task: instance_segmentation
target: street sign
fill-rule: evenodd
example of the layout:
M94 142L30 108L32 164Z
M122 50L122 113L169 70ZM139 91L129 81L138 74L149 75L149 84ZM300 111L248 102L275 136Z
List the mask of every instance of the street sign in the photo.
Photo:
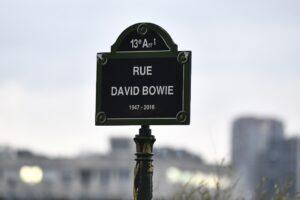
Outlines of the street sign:
M170 125L174 124L182 125L186 125L190 123L190 96L191 74L191 51L178 51L177 46L166 31L157 25L149 23L139 23L131 26L123 31L111 48L111 52L97 53L97 74L96 97L96 125Z

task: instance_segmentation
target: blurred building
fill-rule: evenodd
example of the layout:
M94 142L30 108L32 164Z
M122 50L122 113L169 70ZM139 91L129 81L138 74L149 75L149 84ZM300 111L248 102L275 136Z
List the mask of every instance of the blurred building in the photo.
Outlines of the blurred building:
M270 145L266 151L261 153L258 160L257 165L257 177L264 178L264 182L260 184L261 187L257 193L261 193L261 189L262 190L268 191L269 195L274 194L277 186L281 189L287 191L291 195L297 194L300 190L299 184L300 184L299 174L300 157L300 138L289 138L291 139L284 140L279 143Z
M289 194L293 195L300 191L299 185L300 183L299 171L300 161L300 152L299 139L297 138L286 139L284 136L284 128L283 123L278 120L269 118L242 117L234 121L232 133L232 164L235 174L235 179L237 182L235 192L238 197L241 194L250 198L256 195L257 196L264 194L268 196L273 194L276 187L285 188Z
M110 141L111 149L108 153L103 155L97 154L87 154L72 158L51 158L35 154L25 150L18 150L7 148L0 148L0 198L11 199L103 199L107 200L112 199L132 199L134 156L134 151L133 140L126 138L113 138ZM187 151L168 148L159 148L155 150L154 163L154 186L153 190L155 198L171 198L173 194L181 190L184 184L189 183L189 185L194 186L205 183L209 187L215 187L217 177L223 186L229 185L228 169L223 166L211 165L205 164L200 157Z
M17 150L13 156L11 151L5 150L0 153L0 197L7 199L98 199L117 199L121 197L129 199L132 186L131 182L132 172L132 163L133 149L130 141L126 138L113 138L111 141L112 150L107 155L89 154L83 155L73 158L49 158L31 153L27 151Z

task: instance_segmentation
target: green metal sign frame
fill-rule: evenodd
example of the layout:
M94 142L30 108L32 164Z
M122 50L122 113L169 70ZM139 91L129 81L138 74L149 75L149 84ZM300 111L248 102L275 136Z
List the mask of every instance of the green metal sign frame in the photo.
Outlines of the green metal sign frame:
M97 72L96 95L96 115L95 124L98 125L188 125L190 122L190 108L191 86L191 59L192 51L178 51L177 46L173 41L170 36L163 28L151 23L139 23L131 26L124 30L112 46L110 52L97 53ZM101 100L103 90L102 87L102 75L103 67L112 59L130 59L153 58L173 58L175 57L178 63L183 67L183 75L182 110L179 111L176 116L152 118L112 118L105 113ZM129 50L123 48L125 39L131 34L137 34L141 36L148 34L156 34L160 37L162 49L148 49L144 51L135 49Z

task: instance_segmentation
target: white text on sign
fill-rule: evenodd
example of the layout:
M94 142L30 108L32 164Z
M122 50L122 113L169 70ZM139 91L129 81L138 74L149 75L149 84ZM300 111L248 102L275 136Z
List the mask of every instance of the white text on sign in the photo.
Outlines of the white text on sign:
M111 89L111 96L135 96L139 95L146 96L151 95L149 96L160 95L167 95L169 96L174 95L174 86L172 85L158 85L154 86L143 86L142 87L136 86L112 86Z
M131 48L135 49L138 48L148 49L154 47L152 46L156 46L156 38L153 38L153 41L149 42L151 41L149 41L145 38L146 39L134 39L130 40L131 46Z
M148 86L111 86L110 95L113 96L139 96L137 95L146 96L156 96L154 95L160 96L164 95L166 96L170 96L174 95L174 86L172 85L152 85ZM150 65L144 66L140 66L134 65L132 68L132 75L135 76L151 76L153 75L152 70L152 66Z
M148 76L152 75L152 66L133 66L133 75L136 76L142 76L146 75Z

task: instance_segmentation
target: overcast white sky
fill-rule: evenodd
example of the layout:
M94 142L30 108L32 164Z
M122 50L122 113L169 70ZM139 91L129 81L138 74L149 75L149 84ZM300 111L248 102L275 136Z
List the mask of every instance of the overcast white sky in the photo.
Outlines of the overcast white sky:
M153 133L157 139L156 146L168 145L185 148L198 153L210 162L230 159L230 140L231 122L238 116L250 114L257 116L273 116L285 121L287 136L300 134L300 108L300 1L296 0L203 0L166 1L157 0L145 1L135 0L131 1L69 0L50 0L46 1L32 0L0 0L0 144L6 144L18 147L24 147L52 155L73 155L83 151L106 151L108 147L108 138L113 135L119 135L133 137L138 131L139 126L105 127L94 127L96 63L96 52L110 51L110 47L125 28L137 22L152 22L164 27L170 34L180 50L193 50L192 68L192 117L190 126L153 126Z

